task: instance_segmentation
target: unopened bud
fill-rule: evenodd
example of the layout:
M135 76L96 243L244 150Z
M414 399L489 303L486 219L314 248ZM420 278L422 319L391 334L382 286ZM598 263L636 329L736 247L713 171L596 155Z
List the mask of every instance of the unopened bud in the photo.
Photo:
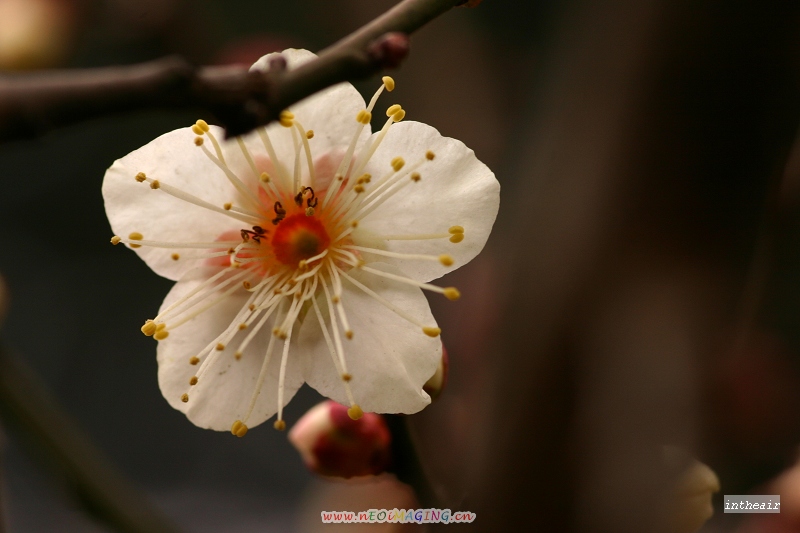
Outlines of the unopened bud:
M348 408L335 402L328 400L317 405L307 412L293 427L289 433L289 439L300 453L303 460L310 470L321 475L348 478L356 476L375 475L383 472L389 464L391 456L391 435L382 416L374 413L366 413L356 421L348 415Z

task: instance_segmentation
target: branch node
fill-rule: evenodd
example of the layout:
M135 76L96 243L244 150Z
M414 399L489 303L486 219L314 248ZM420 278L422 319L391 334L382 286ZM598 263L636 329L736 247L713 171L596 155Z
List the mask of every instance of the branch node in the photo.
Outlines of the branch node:
M370 43L367 47L367 52L370 60L381 68L397 68L409 53L410 43L409 36L401 32L390 32L383 35Z

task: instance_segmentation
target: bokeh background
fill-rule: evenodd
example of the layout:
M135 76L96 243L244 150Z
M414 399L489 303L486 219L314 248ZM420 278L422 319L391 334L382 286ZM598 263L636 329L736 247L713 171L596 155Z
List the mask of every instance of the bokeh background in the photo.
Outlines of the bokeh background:
M456 509L477 511L487 531L515 525L524 513L504 511L534 500L528 525L542 531L655 531L653 513L625 511L622 496L631 507L664 497L655 487L669 476L649 467L663 443L680 445L716 470L726 494L781 493L787 513L769 523L721 515L718 496L715 517L704 531L800 531L800 474L791 474L800 438L800 148L792 146L800 112L797 77L800 18L790 2L587 1L575 0L484 1L477 9L454 9L413 35L410 55L396 73L397 90L390 95L416 119L466 143L495 172L502 185L500 218L484 255L450 276L464 296L458 303L431 299L451 360L450 386L442 399L412 421L412 434L435 490ZM186 112L152 111L96 119L30 140L0 144L0 270L9 288L10 306L1 338L36 370L67 410L122 470L186 532L244 532L339 530L319 523L319 509L412 506L413 496L389 480L351 486L320 481L307 472L284 434L259 426L242 439L196 428L164 401L156 383L155 345L138 331L171 287L128 251L112 245L99 188L110 163L163 133L202 118ZM319 51L394 5L393 0L0 0L0 68L10 71L129 64L178 53L195 64L251 63L265 53L295 46ZM0 433L2 512L10 532L103 532L13 433ZM305 386L285 411L290 425L320 398ZM368 97L378 82L369 79L356 85Z

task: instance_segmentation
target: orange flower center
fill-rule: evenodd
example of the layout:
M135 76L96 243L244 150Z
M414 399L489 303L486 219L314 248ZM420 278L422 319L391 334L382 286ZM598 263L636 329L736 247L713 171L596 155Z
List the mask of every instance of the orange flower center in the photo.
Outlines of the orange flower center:
M289 216L279 222L274 231L271 243L276 259L285 265L296 265L302 260L311 258L324 251L330 245L330 238L323 224L315 216L308 216L304 213L298 213Z

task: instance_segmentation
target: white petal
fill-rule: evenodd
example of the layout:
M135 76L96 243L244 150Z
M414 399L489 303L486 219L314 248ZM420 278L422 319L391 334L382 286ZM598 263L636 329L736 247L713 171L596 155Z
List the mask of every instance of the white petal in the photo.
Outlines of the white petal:
M215 351L216 361L201 378L197 385L189 387L189 379L196 374L201 366L188 363L192 356L200 355L200 351L226 329L245 304L248 293L242 289L216 306L174 330L158 345L159 385L164 396L173 407L185 413L192 422L201 427L217 430L230 430L232 423L246 415L263 361L271 334L271 319L247 347L239 361L232 354L249 330L243 330L220 352ZM276 413L278 376L283 342L276 340L268 368L268 373L252 414L246 423L250 427L258 425ZM211 269L198 269L189 273L174 286L162 304L162 310L210 276ZM296 355L290 352L287 366L284 402L288 403L303 382L301 365ZM188 392L189 402L181 402L181 396Z
M237 198L238 194L220 169L213 164L193 142L195 135L188 128L173 131L159 137L141 148L114 162L105 174L102 189L107 215L114 233L124 238L133 232L142 233L145 239L173 242L204 242L213 241L226 231L236 231L247 226L245 223L173 197L161 190L153 190L147 182L139 183L134 178L139 172L198 197L220 207ZM134 250L157 274L176 281L186 272L198 266L197 262L172 260L171 255L175 250L142 246ZM215 134L222 136L221 130L214 128Z
M421 282L435 279L473 259L485 245L498 211L500 186L491 170L476 158L474 152L458 140L441 136L435 128L419 122L405 121L394 125L364 170L374 176L382 176L391 168L390 161L397 156L404 157L407 166L419 160L430 150L434 152L436 159L424 163L418 170L422 178L419 182L411 183L364 219L359 227L379 235L393 234L426 234L447 233L449 227L456 225L465 228L465 239L456 245L447 239L409 241L403 240L385 241L387 250L408 253L437 255L447 253L456 260L453 266L445 267L435 262L380 258L379 260L396 265L406 274Z
M325 89L293 105L289 108L306 131L313 130L315 135L309 142L312 154L315 159L337 148L347 148L359 126L355 119L358 112L366 107L363 97L350 83L343 82ZM278 157L290 173L293 169L296 152L291 130L273 122L267 129ZM306 50L288 49L280 54L287 60L287 69L294 69L318 56ZM279 54L268 54L257 61L250 69L268 70L269 58ZM255 133L245 136L249 146L260 146L260 141ZM368 124L361 132L359 144L363 144L369 138L370 128ZM306 175L305 153L301 156L303 174Z
M441 339L426 336L418 326L410 323L344 279L342 300L354 335L351 341L342 336L348 372L353 376L350 384L356 402L366 411L385 413L417 413L430 403L430 398L421 388L434 373L442 354ZM315 313L310 310L298 338L298 351L303 353L306 360L306 381L320 393L345 405L349 404L341 378L336 370ZM425 297L420 289L355 269L347 273L424 324L432 326L436 324ZM332 334L324 295L318 298L330 334ZM394 273L400 273L390 265L374 263L369 266Z

